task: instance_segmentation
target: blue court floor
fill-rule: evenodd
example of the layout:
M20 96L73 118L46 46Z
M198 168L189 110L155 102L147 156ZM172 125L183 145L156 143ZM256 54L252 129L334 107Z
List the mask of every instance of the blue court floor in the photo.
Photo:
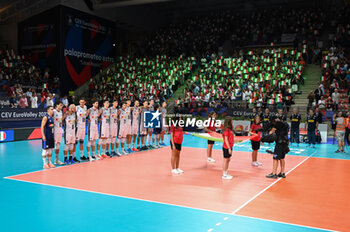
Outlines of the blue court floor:
M220 231L224 232L239 231L281 231L285 232L308 231L325 231L320 229L285 223L216 212L201 210L179 206L103 194L65 188L5 179L4 177L35 171L42 169L41 148L41 140L0 143L0 211L1 231L80 231L84 232L97 231L123 231L127 232L138 231L187 231L191 232L198 231ZM298 147L292 145L290 154L301 156L310 156L322 158L344 159L350 160L350 150L342 154L333 153L337 149L336 145L326 144L318 145L313 149L302 144ZM185 134L183 146L187 147L206 148L207 141ZM235 151L250 151L250 141L235 145ZM216 143L213 149L221 149L221 143ZM263 145L261 152L273 146ZM108 177L104 178L124 178L122 177Z

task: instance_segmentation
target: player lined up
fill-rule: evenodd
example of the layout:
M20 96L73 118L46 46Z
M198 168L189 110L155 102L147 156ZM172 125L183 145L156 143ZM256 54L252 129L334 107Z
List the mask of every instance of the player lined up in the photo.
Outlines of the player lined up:
M56 167L51 162L52 151L55 147L55 164L58 165L79 163L81 161L90 161L104 159L116 156L125 155L134 152L155 148L159 148L165 145L164 141L165 127L157 128L144 128L144 112L149 111L158 110L161 114L161 119L166 118L166 101L162 105L154 104L154 100L144 101L141 107L139 101L135 101L132 108L130 99L122 103L120 108L118 108L118 101L113 101L111 107L109 101L104 101L101 109L97 100L92 103L92 107L87 109L85 100L81 99L78 106L71 104L65 113L63 113L63 105L60 101L55 104L55 110L51 106L47 110L47 115L43 118L41 127L43 142L43 150L44 168ZM59 160L59 151L62 141L63 134L65 143L64 150L64 162ZM88 140L87 145L87 156L84 155L84 143L86 132ZM76 157L78 143L79 145L80 160ZM153 145L151 145L152 134L154 134L153 139ZM121 152L119 152L119 143L121 146Z

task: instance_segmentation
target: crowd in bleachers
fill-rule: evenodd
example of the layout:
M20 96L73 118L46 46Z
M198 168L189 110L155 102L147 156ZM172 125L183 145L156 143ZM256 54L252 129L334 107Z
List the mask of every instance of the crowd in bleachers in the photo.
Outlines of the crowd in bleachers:
M160 54L176 55L183 54L198 56L203 56L204 53L211 54L218 51L218 49L225 41L230 40L233 47L241 47L249 45L268 45L272 43L281 43L281 34L290 34L295 35L296 41L301 41L306 39L310 41L315 40L323 31L326 14L324 10L315 8L311 9L302 9L279 8L250 12L240 12L228 10L224 11L211 12L206 15L186 17L182 21L168 25L157 31L155 36L153 35L141 45L139 51L149 55Z
M0 97L10 97L10 103L9 107L16 108L38 108L43 102L43 105L49 104L53 104L52 100L55 94L60 94L60 82L57 76L51 77L49 69L43 71L38 69L27 60L24 56L16 55L13 49L0 49Z
M181 80L190 75L193 63L195 62L194 58L181 56L174 58L170 58L164 55L153 58L138 58L122 57L111 67L106 70L100 75L95 78L90 80L89 87L89 96L94 99L100 100L114 100L123 101L127 99L136 100L153 99L157 102L165 101L172 96L180 84Z
M177 103L185 107L193 107L204 106L216 107L220 106L237 108L238 107L268 107L273 109L287 107L287 108L293 103L293 99L298 90L299 86L304 83L303 76L303 71L305 63L303 56L307 51L305 44L302 50L298 51L292 48L268 48L242 51L236 56L227 58L221 57L210 59L202 59L201 63L201 67L197 75L187 83L187 87L185 90L185 98L177 100Z

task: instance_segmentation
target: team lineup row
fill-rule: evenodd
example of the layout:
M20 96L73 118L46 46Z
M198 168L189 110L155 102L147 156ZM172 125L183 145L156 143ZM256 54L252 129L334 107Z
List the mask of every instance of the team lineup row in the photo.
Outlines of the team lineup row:
M64 114L62 110L63 106L62 102L57 102L54 107L48 107L46 116L42 118L41 129L43 148L42 155L45 169L56 167L52 162L52 153L55 148L55 165L71 164L81 162L76 157L76 148L79 143L80 159L84 161L88 160L90 161L128 154L134 151L145 150L153 148L159 148L165 145L164 140L164 135L166 132L167 127L155 128L144 128L144 111L159 110L161 119L166 117L166 102L159 104L155 104L154 100L144 101L141 107L139 101L135 101L133 106L131 106L131 100L124 101L118 108L118 101L113 101L111 108L109 101L105 101L100 109L98 101L93 102L91 108L87 108L85 100L81 99L78 106L71 104ZM63 136L64 134L64 162L59 161L59 151ZM84 154L84 141L86 133L86 128L88 133L87 152L87 158ZM153 145L151 145L152 134L154 134L153 139ZM119 144L121 144L121 153L119 153ZM102 146L102 152L99 151Z

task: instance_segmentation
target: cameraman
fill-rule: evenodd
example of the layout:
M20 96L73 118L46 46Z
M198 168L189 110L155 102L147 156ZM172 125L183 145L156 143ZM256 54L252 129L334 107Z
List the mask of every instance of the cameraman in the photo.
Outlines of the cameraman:
M270 142L276 141L274 151L268 150L266 152L273 154L273 166L272 173L266 175L267 178L271 178L275 179L279 177L285 178L286 177L285 172L285 155L290 151L289 147L289 143L288 136L289 126L287 122L285 122L281 121L278 117L275 117L271 119L272 123L271 124L272 129L270 130L269 135L266 136L260 141L265 142ZM280 172L278 175L277 172L278 166L280 163Z

